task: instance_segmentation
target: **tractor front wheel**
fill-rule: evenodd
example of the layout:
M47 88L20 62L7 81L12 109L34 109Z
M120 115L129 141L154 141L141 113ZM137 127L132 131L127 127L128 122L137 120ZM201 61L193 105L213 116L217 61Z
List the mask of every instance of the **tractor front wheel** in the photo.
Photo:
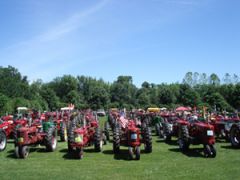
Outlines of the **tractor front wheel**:
M131 147L128 148L129 159L132 160L133 160L134 156L133 148Z
M76 148L76 158L81 159L83 158L83 148L82 147L80 148Z
M136 156L136 160L140 160L140 146L137 146L135 152Z
M22 146L18 147L19 149L18 148L19 156L19 157L24 159L28 157L29 153L29 147L27 146Z
M6 150L5 149L7 145L7 137L5 132L1 129L0 130L0 151Z
M204 145L204 156L206 157L215 158L216 156L216 147L215 149L214 145Z

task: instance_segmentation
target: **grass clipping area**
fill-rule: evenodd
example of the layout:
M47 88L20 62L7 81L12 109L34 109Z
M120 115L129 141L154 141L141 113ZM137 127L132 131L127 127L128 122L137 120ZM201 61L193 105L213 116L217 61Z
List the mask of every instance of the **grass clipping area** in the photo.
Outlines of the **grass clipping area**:
M240 149L232 149L230 143L220 142L216 143L217 153L216 158L212 159L203 157L202 146L196 146L190 145L190 151L186 154L181 153L179 150L175 139L174 138L171 144L167 144L153 135L153 153L149 154L145 154L143 150L145 146L141 145L141 159L138 161L133 160L129 161L126 147L121 147L121 151L118 156L114 156L112 149L112 143L109 143L103 147L103 151L99 153L94 152L93 147L86 148L84 152L84 158L81 160L77 160L70 157L67 152L67 143L59 141L57 150L54 152L46 152L44 147L39 146L31 148L31 151L27 159L16 159L14 155L14 146L11 140L10 140L6 149L2 152L0 152L0 160L1 164L0 169L0 179L25 179L83 179L112 179L116 180L121 179L125 180L128 179L184 179L225 179L239 179L240 175ZM102 123L105 119L101 119Z

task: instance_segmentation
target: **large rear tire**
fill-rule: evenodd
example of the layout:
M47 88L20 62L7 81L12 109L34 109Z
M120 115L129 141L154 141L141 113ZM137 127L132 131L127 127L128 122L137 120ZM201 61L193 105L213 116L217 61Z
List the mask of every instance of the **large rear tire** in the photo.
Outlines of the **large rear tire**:
M120 130L119 126L116 125L113 130L113 151L115 154L119 153L120 149Z
M159 136L160 138L160 125L161 124L157 123L156 122L155 127L156 136Z
M60 130L60 140L63 142L67 141L67 130L66 123L64 122L62 122Z
M171 125L172 124L168 123L165 122L163 126L163 138L166 143L167 141L167 143L171 141L172 134Z
M110 126L108 121L106 121L104 125L104 131L107 141L111 140L110 139L110 133L109 132Z
M151 128L150 127L146 127L144 131L144 140L145 144L144 142L145 150L146 153L151 153L152 151L152 141Z
M231 145L235 148L239 148L240 146L240 125L233 125L231 128L230 133L230 137Z
M55 151L56 147L57 149L57 135L56 128L54 127L52 127L48 129L47 134L45 138L45 143L46 149L48 152L52 152Z
M95 130L94 139L94 147L96 152L101 152L102 150L103 142L101 136L101 132L100 128L96 128Z
M179 149L183 152L187 151L189 148L189 136L188 127L184 125L182 126L180 126L179 135L178 144L179 142Z
M7 137L5 132L3 131L5 130L0 129L0 152L5 150L5 149L7 145Z

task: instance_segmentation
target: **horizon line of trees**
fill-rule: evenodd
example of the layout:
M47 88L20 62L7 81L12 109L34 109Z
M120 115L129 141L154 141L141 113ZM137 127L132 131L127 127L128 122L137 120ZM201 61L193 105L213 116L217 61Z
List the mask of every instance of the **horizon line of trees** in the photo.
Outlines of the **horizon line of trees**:
M132 76L120 76L112 83L108 83L103 80L90 77L66 75L54 78L51 82L45 83L41 80L37 80L30 84L26 76L22 76L20 72L15 68L11 66L5 67L0 67L0 114L10 113L14 113L19 106L24 106L42 111L45 110L53 111L68 105L70 103L74 104L76 108L106 109L114 107L123 108L136 108L159 107L175 108L181 105L200 108L206 106L210 110L224 111L222 110L233 111L240 109L240 84L238 75L226 73L222 80L214 73L209 76L205 73L191 72L187 72L181 83L161 84L155 84L144 81L139 89L133 83Z

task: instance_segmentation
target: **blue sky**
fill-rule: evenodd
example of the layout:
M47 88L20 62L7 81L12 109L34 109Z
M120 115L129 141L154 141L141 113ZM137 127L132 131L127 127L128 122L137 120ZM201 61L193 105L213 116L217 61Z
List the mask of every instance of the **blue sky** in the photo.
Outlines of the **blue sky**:
M10 65L15 67L31 81L41 78L45 83L56 77L65 74L90 76L103 79L112 83L120 75L131 75L136 85L140 86L143 81L147 81L159 84L163 82L181 82L186 72L190 71L209 74L215 72L221 77L227 72L231 74L237 73L240 77L240 0L89 0L20 0L0 0L0 7L0 66Z

